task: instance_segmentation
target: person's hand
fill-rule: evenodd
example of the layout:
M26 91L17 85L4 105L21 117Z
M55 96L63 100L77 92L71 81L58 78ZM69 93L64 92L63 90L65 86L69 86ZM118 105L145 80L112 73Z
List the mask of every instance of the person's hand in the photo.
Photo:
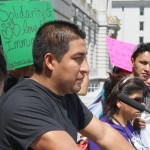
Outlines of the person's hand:
M143 119L139 117L133 120L133 125L134 129L139 130L146 127L146 123L145 123L144 119Z
M88 139L86 138L85 140L81 140L77 145L82 149L80 150L88 150Z

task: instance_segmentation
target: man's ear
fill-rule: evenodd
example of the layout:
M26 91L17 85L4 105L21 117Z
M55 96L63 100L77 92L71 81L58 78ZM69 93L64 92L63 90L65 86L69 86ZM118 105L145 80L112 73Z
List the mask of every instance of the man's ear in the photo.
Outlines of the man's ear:
M131 65L133 69L134 66L134 58L131 58Z
M53 66L54 56L50 53L46 53L48 54L45 54L44 58L45 66L51 70L53 70Z

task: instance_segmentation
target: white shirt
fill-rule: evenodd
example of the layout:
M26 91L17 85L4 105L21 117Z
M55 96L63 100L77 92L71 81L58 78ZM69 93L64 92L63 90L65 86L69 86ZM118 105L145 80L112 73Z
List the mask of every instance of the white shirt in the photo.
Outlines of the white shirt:
M141 118L145 120L146 124L146 128L142 129L141 130L140 135L143 142L150 150L150 141L149 143L150 137L150 113L144 112L143 111Z

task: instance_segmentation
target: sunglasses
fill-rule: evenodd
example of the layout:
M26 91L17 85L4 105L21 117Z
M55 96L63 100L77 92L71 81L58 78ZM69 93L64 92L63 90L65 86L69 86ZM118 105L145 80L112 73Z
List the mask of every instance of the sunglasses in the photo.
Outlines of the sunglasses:
M136 98L131 98L134 100L140 103L144 103L144 98L142 97L138 97Z

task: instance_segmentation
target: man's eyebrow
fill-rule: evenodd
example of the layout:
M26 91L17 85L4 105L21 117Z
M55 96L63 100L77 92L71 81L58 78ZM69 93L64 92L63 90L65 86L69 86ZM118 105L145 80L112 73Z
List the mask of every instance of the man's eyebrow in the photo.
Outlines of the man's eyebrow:
M150 63L150 61L142 60L138 60L141 62L145 62Z
M75 55L87 55L87 52L78 52L80 53L76 53Z

